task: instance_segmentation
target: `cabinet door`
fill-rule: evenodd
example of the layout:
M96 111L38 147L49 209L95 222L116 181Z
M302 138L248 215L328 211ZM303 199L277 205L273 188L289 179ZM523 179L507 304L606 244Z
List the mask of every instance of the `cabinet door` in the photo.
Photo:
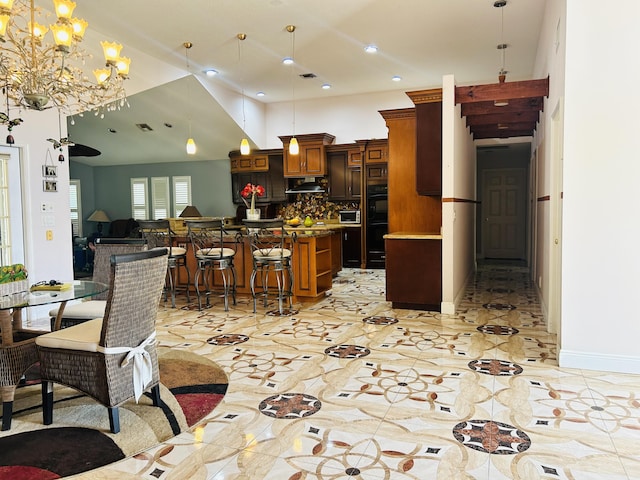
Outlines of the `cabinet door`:
M326 173L326 166L324 155L324 149L322 145L310 145L308 146L301 146L300 151L303 160L302 171L305 175L320 176L324 176Z
M272 187L267 172L250 172L248 173L235 173L231 174L232 184L232 200L234 204L242 204L243 202L240 192L245 186L248 183L260 185L265 188L265 194L261 197L256 197L256 203L267 203L271 201L271 196L270 198Z
M387 164L374 164L372 165L367 165L367 183L369 184L386 183L387 179Z
M360 200L361 196L361 168L347 168L346 173L347 200Z
M347 154L343 152L336 152L327 154L327 158L329 181L329 193L328 197L330 201L342 201L347 199L348 190L347 183Z
M416 123L417 133L416 156L416 190L419 195L432 196L440 196L442 191L442 102L433 102L416 105Z
M251 159L252 171L269 171L269 159L268 155L258 154L259 155L252 156Z
M366 149L366 163L386 163L388 156L388 147L385 143L380 145L370 146L368 145Z
M285 202L287 197L285 193L286 189L286 182L283 173L283 157L280 153L279 155L269 155L269 176L271 189L270 192L270 202Z
M348 161L347 163L348 167L360 167L362 164L362 153L359 148L355 149L349 150L348 155Z
M346 268L359 268L361 264L361 227L347 227L342 230L342 265Z
M295 155L290 155L288 151L288 144L284 150L283 158L284 166L284 175L288 177L299 177L304 176L303 163L303 159L301 154Z

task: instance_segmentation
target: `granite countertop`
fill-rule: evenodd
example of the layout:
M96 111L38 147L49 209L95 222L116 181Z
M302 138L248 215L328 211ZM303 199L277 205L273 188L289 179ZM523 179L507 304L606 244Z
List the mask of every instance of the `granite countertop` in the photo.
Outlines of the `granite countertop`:
M383 239L393 239L426 240L442 240L442 235L438 233L437 234L433 234L413 232L395 232L384 235Z

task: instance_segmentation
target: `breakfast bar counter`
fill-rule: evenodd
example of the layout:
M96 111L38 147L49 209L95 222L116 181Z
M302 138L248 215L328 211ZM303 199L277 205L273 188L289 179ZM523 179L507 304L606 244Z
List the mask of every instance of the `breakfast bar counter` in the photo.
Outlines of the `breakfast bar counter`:
M316 299L332 288L332 278L342 269L341 260L342 254L340 232L342 225L338 224L331 225L315 225L311 227L305 227L301 225L297 227L285 227L285 231L290 235L290 243L293 253L294 297L300 301ZM243 226L231 226L226 228L229 234L225 243L225 248L233 248L236 252L234 263L236 271L236 285L238 294L251 295L250 278L253 267L249 240L243 235L246 231ZM191 283L196 269L196 263L191 244L186 231L178 231L175 240L176 244L187 249L187 264L192 276ZM184 286L187 282L186 273L183 268L178 270L178 283ZM214 285L220 285L220 279L217 271L214 280ZM192 283L191 290L195 293L195 288Z

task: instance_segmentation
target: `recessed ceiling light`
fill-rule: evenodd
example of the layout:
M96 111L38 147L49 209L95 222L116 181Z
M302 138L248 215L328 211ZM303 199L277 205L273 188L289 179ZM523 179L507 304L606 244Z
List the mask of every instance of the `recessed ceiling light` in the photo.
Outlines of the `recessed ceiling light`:
M326 90L331 88L331 85L327 83L325 83L321 86L323 87L321 88Z
M260 91L255 94L259 97L261 97L265 96L265 93L261 91Z
M209 77L212 77L217 75L218 73L218 71L214 69L208 69L203 72Z
M113 134L117 133L117 130L113 129L114 128L109 128L108 131L109 133L113 133Z
M375 53L378 51L378 47L374 45L371 44L366 46L365 47L364 49L366 53Z
M392 81L398 82L402 80L402 77L397 75L395 75L392 77Z
M288 65L295 63L291 57L285 57L282 61L283 64Z

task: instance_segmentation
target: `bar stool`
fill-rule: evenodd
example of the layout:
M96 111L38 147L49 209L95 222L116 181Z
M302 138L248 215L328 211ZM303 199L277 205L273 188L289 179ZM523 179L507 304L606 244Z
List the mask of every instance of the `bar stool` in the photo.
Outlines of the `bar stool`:
M169 253L167 271L167 277L164 292L164 300L166 303L168 291L171 295L171 303L173 308L175 308L175 297L177 286L177 269L183 267L186 271L187 275L186 294L187 302L191 302L189 293L191 281L190 273L187 262L186 248L173 245L175 234L170 227L170 222L166 219L162 220L137 220L142 237L146 239L149 249L160 248L167 248Z
M253 267L250 279L250 285L253 301L253 312L257 311L257 300L260 296L266 309L269 298L278 300L278 311L280 315L289 314L293 308L292 302L294 278L292 266L292 249L288 244L296 239L295 231L290 237L285 231L283 218L275 219L243 220L251 248ZM284 302L288 302L288 311L284 310ZM259 284L256 286L256 279L259 275Z
M224 300L224 310L229 311L229 295L233 296L233 304L236 305L236 274L234 262L238 241L238 236L233 237L234 248L225 247L225 237L227 233L224 229L224 219L214 219L212 220L187 220L186 223L197 267L194 277L194 282L198 299L198 309L202 310L201 294L199 281L202 276L204 287L204 294L206 301L206 307L210 307L210 295L215 293L215 271L219 272L222 285L220 293Z

